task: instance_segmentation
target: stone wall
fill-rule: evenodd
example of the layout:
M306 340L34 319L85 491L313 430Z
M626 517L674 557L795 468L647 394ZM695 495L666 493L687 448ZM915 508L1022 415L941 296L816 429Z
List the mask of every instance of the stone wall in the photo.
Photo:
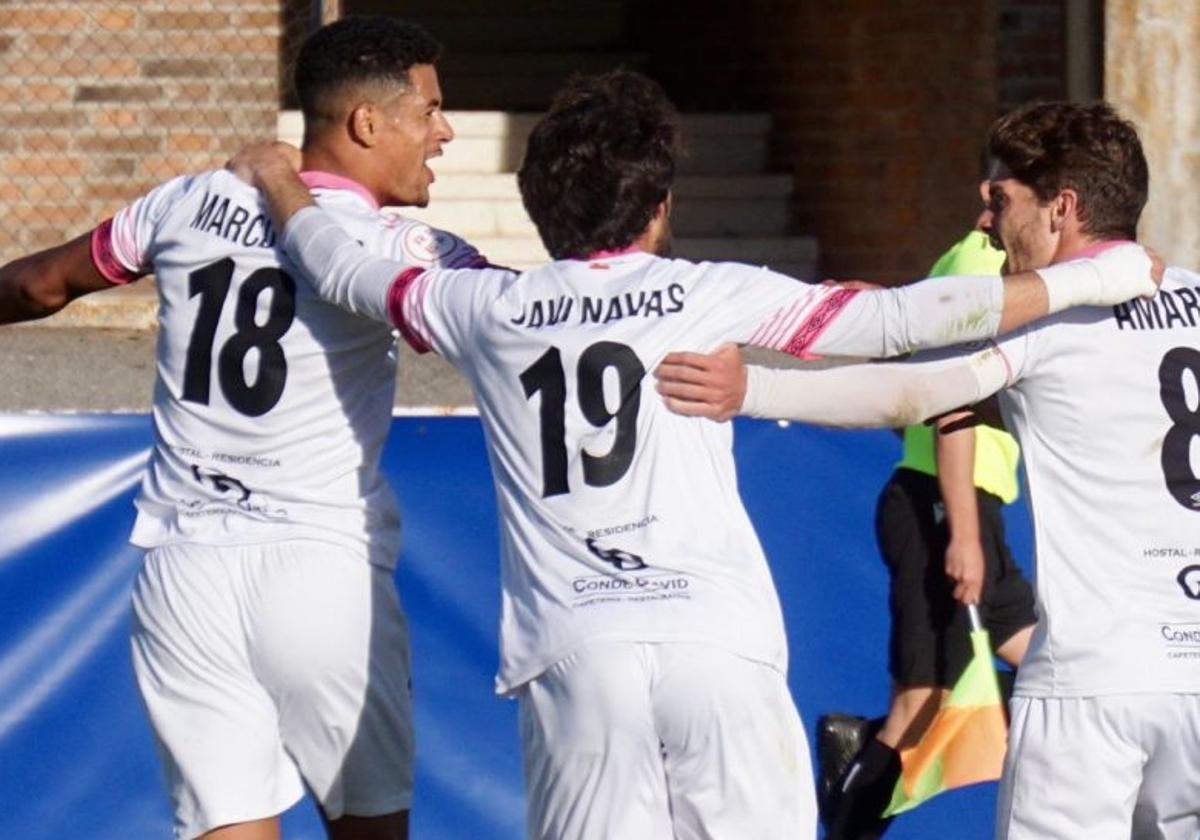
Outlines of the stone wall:
M1150 201L1141 223L1141 238L1160 251L1169 262L1196 270L1200 267L1200 57L1200 16L1191 0L1108 0L1106 12L1105 96L1138 126L1150 167Z

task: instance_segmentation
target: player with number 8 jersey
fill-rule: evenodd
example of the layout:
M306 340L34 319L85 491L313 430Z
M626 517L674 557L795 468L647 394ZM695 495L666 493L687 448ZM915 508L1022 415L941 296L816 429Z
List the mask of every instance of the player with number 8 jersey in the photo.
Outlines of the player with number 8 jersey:
M1200 273L1172 267L1166 270L1157 296L1062 312L984 345L925 354L903 364L855 366L823 371L751 371L742 389L748 414L838 425L875 426L915 422L995 394L1024 454L1035 543L1037 622L1017 676L998 812L997 840L1100 837L1139 840L1189 840L1200 835L1200 479L1196 455L1200 424ZM1068 268L1130 248L1148 194L1149 168L1135 128L1105 103L1047 102L1023 107L997 120L989 133L990 179L981 227L1004 246L1010 269Z

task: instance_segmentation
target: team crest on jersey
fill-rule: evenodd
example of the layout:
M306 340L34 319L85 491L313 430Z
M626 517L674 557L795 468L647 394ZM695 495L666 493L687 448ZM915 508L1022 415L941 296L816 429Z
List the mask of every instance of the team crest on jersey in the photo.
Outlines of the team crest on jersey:
M414 260L431 264L441 261L456 251L461 243L455 236L446 232L434 229L422 224L411 224L404 233L404 249Z

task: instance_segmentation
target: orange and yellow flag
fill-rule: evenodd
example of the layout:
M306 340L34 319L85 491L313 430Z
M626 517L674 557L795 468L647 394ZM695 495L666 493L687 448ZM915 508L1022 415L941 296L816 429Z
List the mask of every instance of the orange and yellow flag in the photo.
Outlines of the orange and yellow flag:
M976 609L970 607L972 627L971 639L974 656L920 741L900 754L902 771L891 800L883 815L889 816L905 812L943 791L1000 778L1006 749L1007 727L987 633L980 625Z

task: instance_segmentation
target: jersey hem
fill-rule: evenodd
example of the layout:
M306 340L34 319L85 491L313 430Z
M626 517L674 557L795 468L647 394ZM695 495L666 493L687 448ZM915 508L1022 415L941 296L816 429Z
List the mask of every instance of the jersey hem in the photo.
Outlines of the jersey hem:
M361 544L349 540L343 541L304 533L260 538L250 538L243 535L228 539L202 539L180 535L173 535L160 539L139 538L136 533L128 538L131 545L147 552L167 546L194 545L210 548L235 548L294 542L307 542L333 546L353 555L357 559L388 571L394 571L398 564L399 550L388 560L379 557L383 552L372 552Z
M1200 694L1200 686L1183 686L1141 685L1137 687L1092 687L1064 690L1043 690L1014 688L1013 698L1038 699L1073 699L1127 695L1168 694Z
M682 634L634 632L596 634L578 639L558 650L552 655L539 659L527 668L520 669L513 676L506 678L501 674L497 674L495 693L500 696L511 697L524 686L564 659L594 643L616 641L653 644L658 643L683 643L708 645L770 668L786 678L787 670L786 648L781 656L773 657L758 654L737 646L728 644L711 637L692 634Z

